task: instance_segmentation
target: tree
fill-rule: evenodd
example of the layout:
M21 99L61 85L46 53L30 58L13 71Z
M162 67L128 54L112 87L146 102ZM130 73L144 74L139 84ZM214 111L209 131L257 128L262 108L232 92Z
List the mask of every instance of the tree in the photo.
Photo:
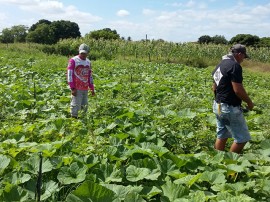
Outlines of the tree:
M258 44L260 40L260 38L258 36L249 34L239 34L237 35L230 40L230 43L233 44L238 43L248 46L254 46Z
M13 43L14 41L14 34L13 36L12 32L10 28L6 28L2 30L1 38L1 42L4 43Z
M10 28L6 28L2 30L1 42L6 43L23 42L25 42L25 39L27 35L27 27L23 25L17 25Z
M80 33L78 24L77 24L73 22L61 20L62 21L55 21L50 24L51 30L53 31L54 35L55 42L59 41L61 39L74 38L81 37L81 33Z
M55 40L54 38L54 34L52 30L51 29L50 25L46 24L39 24L34 31L30 31L27 36L26 39L27 42L31 42L45 44L53 44Z
M32 25L29 29L29 31L34 31L37 27L37 26L41 24L45 24L50 25L51 23L51 21L44 19L39 20L37 23L36 23Z
M260 38L260 42L258 43L259 47L270 47L270 37L262 37L264 38Z
M217 44L227 44L228 42L224 36L218 35L216 35L211 38L212 43Z
M63 20L50 22L50 21L43 19L37 22L30 27L27 39L29 41L37 43L52 44L57 43L60 39L73 38L81 37L81 33L80 33L78 24L74 23L75 22L65 21Z
M199 36L198 42L201 44L207 44L211 42L212 42L212 38L208 35L204 35L200 37Z
M16 25L18 26L13 26L11 29L11 31L14 37L14 42L25 42L26 40L27 32L28 28L24 25Z
M88 34L87 33L87 37L92 38L98 40L96 39L100 39L111 40L120 39L120 35L118 34L117 34L116 30L112 30L109 28L104 28L104 29L93 31Z

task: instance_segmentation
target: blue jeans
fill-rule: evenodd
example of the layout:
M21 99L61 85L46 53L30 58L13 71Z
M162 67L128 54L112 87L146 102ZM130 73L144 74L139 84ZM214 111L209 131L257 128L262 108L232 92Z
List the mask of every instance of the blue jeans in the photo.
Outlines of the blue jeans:
M213 107L213 112L215 113L217 122L217 138L220 139L233 138L235 143L243 143L247 142L251 139L247 124L246 123L241 107L239 106L234 107L234 106L226 104L227 103L220 103L220 107L218 107L218 103L214 100Z

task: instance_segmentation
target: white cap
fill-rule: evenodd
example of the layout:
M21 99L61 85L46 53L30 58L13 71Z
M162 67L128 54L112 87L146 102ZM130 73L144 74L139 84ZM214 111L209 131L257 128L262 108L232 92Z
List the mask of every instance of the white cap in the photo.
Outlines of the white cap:
M79 47L79 53L88 53L90 48L89 47L89 46L83 43L83 45L82 43Z

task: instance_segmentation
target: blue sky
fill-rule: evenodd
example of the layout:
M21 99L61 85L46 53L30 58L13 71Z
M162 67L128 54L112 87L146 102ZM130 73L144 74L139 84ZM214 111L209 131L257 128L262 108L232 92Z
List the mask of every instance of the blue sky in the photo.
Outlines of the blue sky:
M41 19L46 19L51 21L62 20L68 20L76 23L79 25L82 36L92 31L107 28L117 31L120 36L125 38L130 37L133 41L138 40L145 39L147 34L147 39L163 39L167 41L178 42L182 42L197 41L200 36L205 35L213 36L218 35L222 35L228 40L238 34L249 34L256 35L260 37L270 37L270 0L168 0L72 0L0 0L0 31L5 28L9 28L15 25L25 25L29 27Z

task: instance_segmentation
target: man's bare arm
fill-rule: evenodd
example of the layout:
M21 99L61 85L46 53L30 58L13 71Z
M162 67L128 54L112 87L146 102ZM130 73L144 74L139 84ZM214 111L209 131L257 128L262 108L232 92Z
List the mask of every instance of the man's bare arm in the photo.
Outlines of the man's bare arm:
M252 110L254 106L253 102L252 101L249 97L243 85L241 84L243 83L240 83L232 82L233 89L236 95L242 100L247 103L249 111L250 110Z
M214 93L216 89L216 87L217 87L215 82L213 82L212 89Z

